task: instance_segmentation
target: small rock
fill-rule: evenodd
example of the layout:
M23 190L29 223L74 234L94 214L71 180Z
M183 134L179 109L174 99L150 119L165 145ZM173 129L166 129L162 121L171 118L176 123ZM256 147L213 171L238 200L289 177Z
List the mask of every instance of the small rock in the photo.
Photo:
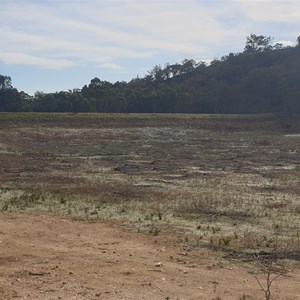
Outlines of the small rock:
M157 262L155 265L155 267L161 267L162 266L162 262Z

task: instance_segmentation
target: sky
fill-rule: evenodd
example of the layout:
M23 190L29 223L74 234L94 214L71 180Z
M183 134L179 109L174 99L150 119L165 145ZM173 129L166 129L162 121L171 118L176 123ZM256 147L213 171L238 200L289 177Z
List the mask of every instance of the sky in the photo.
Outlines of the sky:
M143 77L156 65L180 62L184 59L209 62L228 54L242 52L244 48L246 39L251 33L274 37L274 43L281 42L285 45L294 45L300 33L300 1L254 0L122 0L0 0L0 74L10 76L14 87L31 95L37 91L52 92L81 88L95 77L112 82L121 81L128 81L138 76Z

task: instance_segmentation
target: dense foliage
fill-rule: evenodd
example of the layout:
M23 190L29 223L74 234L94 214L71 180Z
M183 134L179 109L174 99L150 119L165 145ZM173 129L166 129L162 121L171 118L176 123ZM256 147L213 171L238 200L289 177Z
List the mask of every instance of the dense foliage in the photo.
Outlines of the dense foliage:
M247 38L244 51L240 53L231 53L218 60L214 60L208 65L203 62L197 62L192 59L187 59L179 63L162 66L156 66L143 78L135 78L128 82L120 82L112 83L95 78L81 89L51 93L36 92L32 97L12 87L10 77L0 75L0 111L72 112L123 112L146 113L229 113L300 112L300 37L295 47L284 47L280 44L272 45L272 38L252 34Z

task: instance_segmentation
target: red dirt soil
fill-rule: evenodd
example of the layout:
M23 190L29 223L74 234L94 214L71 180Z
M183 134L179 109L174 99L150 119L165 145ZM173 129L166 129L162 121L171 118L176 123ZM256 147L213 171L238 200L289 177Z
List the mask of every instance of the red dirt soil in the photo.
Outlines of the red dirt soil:
M187 299L264 299L262 292L254 278L244 269L236 264L219 263L207 249L199 250L183 249L174 243L174 238L161 234L155 237L139 233L130 232L118 224L111 222L97 222L75 221L70 219L42 214L29 214L1 213L0 218L0 299L62 299L66 300L71 299ZM292 300L300 298L300 271L290 272L289 277L278 279L274 284L274 297L280 291L278 299Z

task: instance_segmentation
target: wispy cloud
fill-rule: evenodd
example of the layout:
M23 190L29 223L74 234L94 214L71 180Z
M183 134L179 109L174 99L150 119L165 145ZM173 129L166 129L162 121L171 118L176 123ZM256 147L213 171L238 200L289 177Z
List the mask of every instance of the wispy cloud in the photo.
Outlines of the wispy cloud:
M299 34L300 20L300 2L293 0L272 0L250 1L239 1L235 0L232 4L237 13L244 17L244 23L251 32L260 33L273 36L277 39L288 38L292 40L291 42L295 41Z
M209 46L226 37L224 30L215 18L211 8L203 8L195 1L187 2L133 1L121 1L112 3L107 1L65 2L48 1L42 4L35 2L25 1L27 2L6 2L0 16L2 20L0 24L1 31L0 36L6 51L17 50L26 55L40 54L47 58L54 53L76 60L93 61L101 59L107 63L113 64L115 59L130 58L140 58L153 56L160 51L181 53L183 55L191 56L197 53L209 51ZM63 11L59 10L60 6L64 7ZM46 66L41 61L41 67Z
M120 73L124 73L126 72L125 68L122 67L116 64L112 63L101 63L97 65L100 69L105 69L111 71Z
M233 2L237 8L241 9L248 17L255 21L262 22L270 21L275 22L287 22L292 23L299 24L300 20L300 5L299 1L295 0L288 0L284 1L280 0L264 0L258 1L254 0L250 1L239 1L235 0Z
M59 69L67 67L71 67L77 65L73 62L65 59L53 58L38 57L26 54L20 53L14 53L0 52L0 60L7 64L10 64L17 65L15 64L26 65L40 66L49 69Z

